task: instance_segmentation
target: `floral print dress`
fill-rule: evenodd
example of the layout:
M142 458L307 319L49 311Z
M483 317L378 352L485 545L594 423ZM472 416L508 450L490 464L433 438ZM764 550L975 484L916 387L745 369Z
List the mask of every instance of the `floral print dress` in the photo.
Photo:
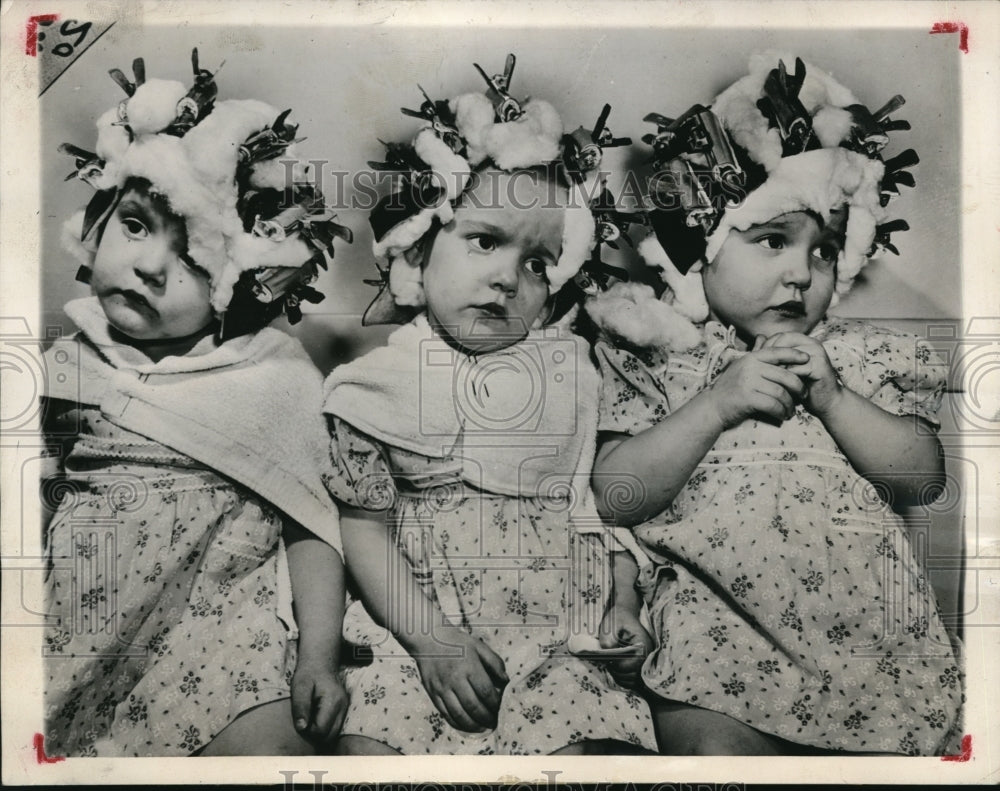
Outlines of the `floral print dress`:
M99 409L74 405L55 419L79 430L80 435L65 462L61 504L47 531L47 595L50 624L44 633L46 749L52 755L128 757L190 755L204 746L239 714L258 705L289 697L290 676L294 666L294 645L282 616L286 610L277 594L279 537L282 523L279 513L248 491L161 444L104 420Z
M942 625L931 590L906 536L902 521L853 468L820 421L801 407L779 427L751 420L723 433L665 512L634 529L635 535L653 560L639 575L659 644L642 669L646 685L659 696L724 713L767 734L822 749L918 755L940 753L957 724L963 698L956 643ZM604 379L600 430L635 435L658 423L710 384L731 361L743 353L732 330L709 321L702 345L689 352L631 351L600 341L596 350ZM925 421L915 432L934 425L947 370L917 338L855 322L832 320L814 329L845 385L894 415L917 415Z
M545 754L585 740L610 739L651 750L655 749L648 706L640 696L617 686L604 669L567 653L565 642L572 632L596 634L610 590L609 556L599 533L581 533L569 523L565 504L554 498L493 495L474 488L460 479L461 464L450 458L433 458L382 444L338 418L332 418L331 453L336 471L329 483L331 494L350 505L375 510L391 507L390 530L415 575L451 621L481 638L503 659L510 681L503 694L496 729L482 733L465 733L449 726L422 687L417 664L388 632L373 621L359 601L349 605L343 633L350 643L372 646L373 659L368 665L345 665L345 684L350 694L350 705L342 734L366 736L405 754Z

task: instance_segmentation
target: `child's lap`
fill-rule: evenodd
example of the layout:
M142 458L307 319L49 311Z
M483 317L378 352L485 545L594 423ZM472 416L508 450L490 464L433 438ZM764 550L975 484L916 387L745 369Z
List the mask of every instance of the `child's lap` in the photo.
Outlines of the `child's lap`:
M656 728L658 745L662 754L673 755L784 755L795 756L818 755L844 755L842 751L824 749L797 743L755 730L736 719L719 712L686 704L654 697L649 700Z
M548 754L563 747L584 741L610 739L652 748L647 704L637 694L619 689L610 682L605 674L595 666L572 656L556 656L540 660L530 672L513 678L503 692L495 730L473 735L452 728L433 704L421 683L417 664L391 637L380 647L370 665L344 667L344 679L351 701L342 734L362 736L379 741L404 754Z
M881 607L858 596L838 604L824 595L815 607L816 618L802 602L803 596L820 596L824 591L796 592L786 579L768 577L755 583L770 587L772 596L760 599L767 608L756 610L730 588L716 585L681 565L661 566L659 575L644 574L652 624L660 642L644 668L643 678L650 690L661 698L716 712L774 737L830 749L882 752L932 752L960 706L956 680L949 689L930 684L914 689L913 678L957 679L957 666L941 622L932 619L924 632L904 628L906 620L886 621ZM908 611L907 602L899 602L897 610Z
M46 693L48 729L54 743L62 741L69 749L111 754L186 754L201 747L247 709L288 697L288 677L293 660L277 597L277 539L281 521L255 500L242 497L212 473L159 469L143 478L142 496L117 508L106 475L81 474L82 493L63 502L51 525L49 550L53 567L48 582L48 601L59 620L45 632L51 655ZM81 580L88 581L85 607L74 595Z

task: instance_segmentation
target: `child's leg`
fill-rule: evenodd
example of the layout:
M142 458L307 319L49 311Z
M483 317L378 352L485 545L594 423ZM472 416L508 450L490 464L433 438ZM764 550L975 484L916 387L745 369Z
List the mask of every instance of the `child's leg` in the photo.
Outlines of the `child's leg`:
M317 752L315 747L294 729L290 698L259 705L242 713L199 752L198 756L225 756L248 755L276 756L283 755L313 755Z
M780 740L768 736L724 714L685 704L654 698L650 702L657 739L661 754L670 755L781 755L785 753Z
M345 735L338 740L336 748L336 754L346 756L385 755L401 755L398 751L379 741L368 737L356 735Z
M598 739L576 743L554 751L551 755L650 755L655 753L627 742L613 739Z

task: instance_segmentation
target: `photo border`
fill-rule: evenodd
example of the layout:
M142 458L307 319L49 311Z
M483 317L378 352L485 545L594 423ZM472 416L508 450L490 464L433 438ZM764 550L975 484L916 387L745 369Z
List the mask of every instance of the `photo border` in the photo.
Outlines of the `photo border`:
M612 782L659 783L735 782L966 783L996 782L1000 773L1000 627L1000 506L995 484L979 498L987 512L974 514L989 532L967 547L966 596L979 595L979 605L965 626L967 689L966 732L973 736L969 759L844 757L822 758L544 757L408 757L374 763L371 758L215 758L69 759L53 763L42 762L31 735L41 731L39 629L3 628L1 693L3 781L11 784L124 783L284 783L293 770L295 782L312 783L320 772L325 783L577 783ZM615 27L649 27L651 17L669 20L664 27L700 30L707 27L844 28L910 27L931 32L935 23L954 25L955 46L968 46L960 61L962 96L962 226L963 318L1000 323L1000 273L996 226L1000 201L1000 121L995 97L1000 96L1000 4L985 2L699 2L565 3L547 0L526 5L510 3L374 2L257 2L238 5L245 23L261 26L315 24L322 13L336 18L336 25L417 27L485 24L531 28L598 27L612 19ZM9 0L0 7L0 170L4 193L0 206L0 330L14 338L17 330L36 338L43 328L27 319L18 330L18 317L40 317L38 213L41 205L39 139L37 66L25 52L28 18L43 10L41 3ZM38 517L38 504L22 497L21 471L41 445L22 438L2 441L2 613L0 623L10 624L21 602L20 580L41 561L41 544L22 529ZM230 2L62 2L55 0L44 8L142 25L219 23L235 6ZM1000 480L995 439L963 438L963 453L974 454L982 482ZM7 377L0 395L0 409L24 402L23 381Z

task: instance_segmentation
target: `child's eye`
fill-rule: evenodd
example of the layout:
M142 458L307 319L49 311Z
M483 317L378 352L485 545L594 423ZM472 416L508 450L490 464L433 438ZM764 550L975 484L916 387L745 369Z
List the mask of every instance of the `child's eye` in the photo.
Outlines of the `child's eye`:
M547 264L543 259L533 258L525 261L524 265L526 270L533 275L539 278L547 280Z
M756 244L771 250L779 250L785 248L785 242L784 237L778 234L768 234L756 240Z
M823 268L827 269L835 265L839 257L840 251L840 247L833 243L826 243L813 250L812 255L820 263Z
M149 233L144 223L133 217L122 217L121 224L127 237L140 239L147 237Z
M489 234L475 234L467 237L473 248L483 252L491 252L497 248L498 244L498 240L493 236Z

